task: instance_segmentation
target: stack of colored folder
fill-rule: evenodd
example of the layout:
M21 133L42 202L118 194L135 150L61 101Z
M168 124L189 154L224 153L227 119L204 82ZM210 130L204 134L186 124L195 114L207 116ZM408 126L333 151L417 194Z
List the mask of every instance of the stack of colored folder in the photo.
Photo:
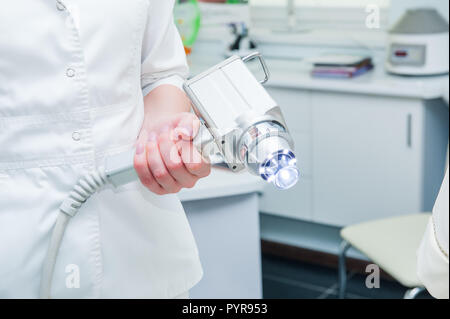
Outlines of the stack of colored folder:
M329 55L316 59L312 73L312 77L331 78L352 78L364 74L373 69L373 63L371 57L366 57L346 55Z

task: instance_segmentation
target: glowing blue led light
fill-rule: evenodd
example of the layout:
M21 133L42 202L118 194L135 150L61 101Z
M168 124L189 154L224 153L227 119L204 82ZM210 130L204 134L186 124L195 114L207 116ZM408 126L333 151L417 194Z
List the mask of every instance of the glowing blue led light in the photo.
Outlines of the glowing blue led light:
M299 176L299 172L297 168L296 167L288 166L290 167L285 167L279 170L277 174L276 175L275 180L274 182L277 187L281 189L288 189L292 187L298 182Z
M260 167L259 170L262 178L268 182L273 184L280 189L288 189L292 187L297 183L300 176L299 170L297 169L295 155L291 151L283 149L269 156Z

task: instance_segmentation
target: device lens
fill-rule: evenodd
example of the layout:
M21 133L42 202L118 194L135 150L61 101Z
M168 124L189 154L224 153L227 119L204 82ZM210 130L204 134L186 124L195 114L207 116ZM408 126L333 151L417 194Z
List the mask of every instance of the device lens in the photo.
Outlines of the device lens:
M297 168L292 166L288 166L281 169L280 169L276 175L274 182L277 187L284 190L288 189L292 187L298 182L299 176L299 172Z
M288 189L292 187L298 182L300 175L298 168L296 166L296 162L295 155L291 151L287 150L282 150L275 153L268 158L260 168L261 176L264 179L268 182L274 184L278 188L283 190Z

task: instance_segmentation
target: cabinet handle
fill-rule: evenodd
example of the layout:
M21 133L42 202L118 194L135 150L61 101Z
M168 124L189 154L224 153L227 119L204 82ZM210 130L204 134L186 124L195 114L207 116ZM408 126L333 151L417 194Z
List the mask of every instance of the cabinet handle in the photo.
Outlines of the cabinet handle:
M412 119L412 114L408 114L407 119L407 144L408 148L412 148L412 123L413 117Z

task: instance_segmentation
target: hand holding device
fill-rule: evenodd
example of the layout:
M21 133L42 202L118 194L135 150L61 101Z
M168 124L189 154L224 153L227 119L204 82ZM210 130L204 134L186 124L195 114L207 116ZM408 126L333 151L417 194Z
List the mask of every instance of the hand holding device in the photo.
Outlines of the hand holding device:
M199 132L193 142L203 157L210 158L214 155L220 155L232 171L237 172L245 169L249 172L262 178L280 189L289 189L297 183L299 176L293 142L280 108L261 85L269 80L269 73L262 57L258 52L243 59L237 56L232 57L186 82L184 88L193 105L196 114L202 121ZM44 265L40 292L41 298L49 298L54 267L65 229L71 217L75 216L82 205L98 190L109 183L116 187L138 179L135 160L136 149L108 157L105 166L82 176L60 207L60 212L53 231ZM170 151L174 149L183 157L183 145L176 145L171 139L171 130L169 127L157 141L155 136L150 137L152 150L156 151L156 141L164 156L170 158ZM180 185L173 184L177 179L176 174L187 174L179 170L179 159L175 153L171 176L173 180L167 180L168 174L155 174L161 178L157 183L166 183L170 190L176 191ZM244 63L258 58L265 74L265 79L259 83ZM152 157L151 161L158 161L161 165L162 158L157 159ZM154 181L143 181L144 185L151 183L155 186ZM143 150L138 148L137 153L142 154Z
M200 122L194 114L186 112L174 115L162 123L157 127L148 128L144 125L136 146L136 154L134 157L134 167L142 184L155 194L161 195L173 193L177 193L183 188L192 188L200 178L208 176L210 172L210 164L205 161L197 150L193 145L192 140L196 136L200 126Z

